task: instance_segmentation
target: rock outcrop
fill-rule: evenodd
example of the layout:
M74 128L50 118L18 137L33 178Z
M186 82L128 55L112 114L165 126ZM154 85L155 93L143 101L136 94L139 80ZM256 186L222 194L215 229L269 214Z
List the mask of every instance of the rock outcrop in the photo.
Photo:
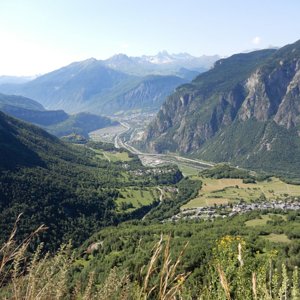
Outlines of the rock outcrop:
M270 49L235 55L229 58L217 61L213 69L198 76L192 83L179 87L174 94L169 97L159 112L155 120L151 123L144 136L145 140L144 147L156 152L174 151L218 161L225 159L247 165L244 161L266 149L270 151L281 151L274 145L286 135L298 145L300 122L300 40L292 45L288 45L278 50ZM245 138L237 137L244 126L248 131L257 130L261 133L256 135L250 148L244 150ZM229 147L225 144L240 144L237 150ZM287 144L285 150L288 154L290 150ZM296 161L298 156L300 162L300 152L295 157ZM224 154L225 147L228 153ZM280 138L276 135L280 132ZM253 126L249 127L250 122Z

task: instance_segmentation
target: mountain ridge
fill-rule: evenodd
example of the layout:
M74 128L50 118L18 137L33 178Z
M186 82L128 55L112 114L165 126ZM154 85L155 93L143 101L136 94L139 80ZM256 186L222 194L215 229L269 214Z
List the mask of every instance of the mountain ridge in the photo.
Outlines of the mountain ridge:
M0 242L5 241L18 215L22 213L15 238L22 241L43 223L48 227L47 234L39 236L38 242L45 241L45 250L56 250L62 243L66 243L71 240L77 246L90 236L93 232L105 226L116 224L122 221L134 218L139 218L158 203L155 195L145 204L139 204L131 211L120 210L117 199L121 194L121 189L131 187L137 190L156 190L156 187L162 184L175 184L182 178L181 172L175 167L156 168L154 171L143 166L136 156L130 154L124 150L115 149L113 145L100 143L91 143L81 146L66 143L37 126L24 122L0 112L0 225L2 229L0 233ZM106 157L103 150L112 155L121 154L127 157L125 169L122 160L112 161ZM135 175L137 169L139 175Z
M18 96L13 96L0 94L0 111L14 117L41 127L51 133L59 137L71 134L79 134L88 137L88 133L94 130L109 126L117 125L119 123L106 117L89 113L84 113L84 112L73 115L68 114L62 110L45 110L43 106L37 102L31 99Z
M155 55L129 56L121 53L113 56L103 61L104 64L108 66L118 70L122 70L123 72L135 75L175 75L180 68L184 68L188 69L192 71L202 72L211 68L214 62L220 58L218 55L204 55L197 57L191 55L187 53L170 54L166 50L162 50Z
M131 57L121 54L103 61L92 58L78 62L74 62L57 70L41 76L31 81L21 84L10 84L0 85L0 91L7 94L16 94L25 96L38 101L48 109L62 109L69 113L75 113L83 111L95 112L102 113L103 109L107 114L111 115L115 112L109 109L108 99L114 102L112 106L116 107L120 97L127 98L128 107L121 106L116 110L130 110L130 106L136 109L144 109L139 103L145 103L149 100L147 111L151 104L151 98L160 99L160 104L153 109L157 110L165 99L177 86L189 81L195 76L207 69L200 67L192 70L185 64L181 60L178 65L173 62L169 64L153 64L145 59ZM165 82L164 91L160 92L158 87L163 85L157 80L151 83L159 85L153 88L151 97L147 97L143 99L128 99L128 93L133 89L140 89L142 83L150 81L148 76L155 76ZM176 76L178 82L175 87L173 80L166 81L172 76ZM198 58L189 59L189 63L194 65ZM199 64L204 64L206 59L204 57ZM147 95L147 90L140 96ZM210 58L213 62L215 58Z
M286 141L286 136L290 135L291 144L286 143L286 151L293 154L284 167L284 158L276 159L274 165L268 158L268 164L264 164L266 170L283 172L288 171L290 166L293 174L300 163L296 160L300 157L299 138L299 108L300 40L295 43L276 50L271 49L233 55L229 58L217 61L213 69L200 75L190 83L177 88L176 92L169 97L145 133L145 142L144 147L156 152L177 151L184 154L214 161L227 161L249 167L252 160L252 168L259 168L259 152L263 158L263 150L275 159L278 155L279 149L284 150L278 141ZM254 127L260 128L264 134L252 138L254 145L246 149L247 140L245 136L239 136L239 129L248 128L244 133L255 129L247 126L247 122ZM231 147L233 143L237 143L237 149ZM255 148L255 144L264 146ZM227 149L227 154L222 150Z

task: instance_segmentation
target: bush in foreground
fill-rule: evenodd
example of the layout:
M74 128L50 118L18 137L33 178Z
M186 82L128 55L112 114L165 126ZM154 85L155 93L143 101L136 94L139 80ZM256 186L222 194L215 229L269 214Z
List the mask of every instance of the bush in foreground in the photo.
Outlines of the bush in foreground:
M160 239L154 246L148 262L141 270L137 280L131 281L131 275L126 270L112 269L109 275L100 285L95 283L95 273L90 273L88 283L83 283L71 277L73 273L74 263L76 258L70 244L61 246L60 250L53 256L43 253L41 243L33 254L27 253L28 246L37 234L46 229L42 226L20 244L15 243L14 238L17 228L17 222L9 238L0 249L0 299L28 300L39 299L43 300L54 299L99 299L104 300L131 299L135 300L146 299L193 299L190 295L188 289L185 285L185 280L191 273L183 273L178 270L184 258L184 251L187 246L187 243L177 257L172 259L170 243L170 237L162 235ZM257 253L253 254L247 248L243 239L239 237L226 236L216 241L213 253L213 259L207 269L207 274L199 291L198 299L287 299L296 300L300 298L298 269L296 267L291 275L287 273L286 265L282 265L281 270L275 268L276 252L264 254Z

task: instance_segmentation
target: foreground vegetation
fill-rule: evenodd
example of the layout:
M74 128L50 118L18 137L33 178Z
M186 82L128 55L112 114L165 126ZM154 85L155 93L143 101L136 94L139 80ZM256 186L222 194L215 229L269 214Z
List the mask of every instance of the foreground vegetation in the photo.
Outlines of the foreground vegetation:
M41 224L45 224L49 229L47 235L41 234L37 242L44 241L46 250L56 250L60 245L72 239L76 247L93 234L104 226L116 224L122 221L141 217L154 206L159 203L155 196L142 207L138 206L134 211L121 210L119 200L122 189L135 188L139 190L154 188L160 185L173 185L180 181L182 175L176 167L170 167L158 168L153 171L146 173L148 169L142 166L137 157L123 151L118 152L113 146L100 143L92 143L85 146L76 146L67 144L52 136L39 128L17 120L0 113L0 229L0 243L4 241L18 214L23 213L24 217L20 220L20 229L16 235L19 241ZM119 158L127 158L127 162L120 160L106 159L96 154L99 149Z
M292 245L284 245L274 248L274 244L263 240L257 241L246 226L240 226L246 218L236 218L228 222L218 221L214 223L188 223L159 225L125 224L118 228L108 228L101 232L90 240L103 240L101 247L89 254L81 249L74 252L69 244L63 245L54 256L42 255L42 245L39 245L34 254L29 258L26 252L31 241L44 227L39 228L27 239L19 245L14 242L15 227L11 236L0 249L0 299L108 299L224 299L299 299L299 274L296 266L299 262L299 239ZM293 226L293 222L299 223L300 214L286 216L295 220L284 226Z
M199 192L196 198L192 199L190 202L183 206L183 208L188 208L218 205L232 203L237 203L241 201L252 202L260 199L269 201L289 198L290 197L300 197L300 186L286 183L277 178L270 178L261 182L249 183L244 183L242 179L238 179L224 178L220 179L206 178L200 178L196 176L189 177L194 180L198 179L202 181L202 188Z
M189 177L192 180L197 180L203 182L196 197L181 207L185 209L218 205L231 204L242 202L269 201L273 201L294 198L300 198L300 185L281 179L264 174L265 175L259 174L242 169L238 169L225 164L221 164L209 169L200 172L196 175L194 174Z
M212 221L192 220L174 222L166 221L179 212L181 207L199 196L198 192L206 193L207 199L229 199L230 193L238 200L254 201L258 197L270 198L296 196L299 188L267 176L260 177L247 171L224 166L219 166L184 179L177 167L145 168L136 157L125 150L117 150L110 144L90 142L80 146L68 145L40 129L0 114L0 151L5 155L0 157L0 281L0 299L212 299L299 299L299 279L297 267L300 263L300 211L265 211L265 216L259 211ZM9 238L5 241L17 216L21 211L24 215L19 219ZM40 224L44 225L35 230Z

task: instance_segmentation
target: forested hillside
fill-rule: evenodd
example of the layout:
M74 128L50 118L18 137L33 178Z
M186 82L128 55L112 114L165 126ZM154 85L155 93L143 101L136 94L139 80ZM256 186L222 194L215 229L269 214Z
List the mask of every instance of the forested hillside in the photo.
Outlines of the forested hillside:
M146 74L137 76L121 71L122 67L115 66L111 68L109 63L94 59L89 59L81 62L75 62L69 65L49 73L43 75L31 81L22 84L0 85L0 91L9 94L23 95L29 97L38 101L48 109L53 110L62 109L69 113L77 113L86 111L99 114L113 115L123 111L125 112L137 110L148 111L157 111L167 96L173 92L176 87L191 80L195 76L200 73L196 71L183 70L179 67L174 68L177 71L171 71L163 75L159 75L146 72Z
M45 110L43 106L34 100L20 96L17 96L0 94L0 111L27 122L40 126L52 134L60 137L72 134L79 134L88 137L89 132L105 127L117 125L119 123L106 117L89 113L80 113L72 115L67 114L64 110Z
M217 61L213 69L198 76L192 83L179 87L174 94L169 97L146 132L144 147L153 151L160 152L173 151L216 162L228 161L241 166L294 176L298 176L300 151L299 124L299 91L300 41L277 50L271 49L239 54Z
M47 249L54 249L71 238L77 246L91 235L94 231L104 226L135 217L139 217L139 210L148 209L159 200L159 196L150 198L146 205L141 204L130 210L120 210L120 203L116 202L119 197L121 188L131 187L143 191L143 187L156 189L158 184L175 184L182 178L181 173L175 167L168 167L147 172L137 158L126 153L127 160L125 166L119 161L114 162L104 156L101 149L106 145L93 144L84 147L67 144L37 127L17 120L4 114L0 113L0 223L2 229L0 237L1 241L7 236L18 214L23 213L18 234L18 239L34 230L37 226L44 224L49 228L46 235L39 237L46 242ZM110 145L109 151L113 151L111 156L115 150Z

